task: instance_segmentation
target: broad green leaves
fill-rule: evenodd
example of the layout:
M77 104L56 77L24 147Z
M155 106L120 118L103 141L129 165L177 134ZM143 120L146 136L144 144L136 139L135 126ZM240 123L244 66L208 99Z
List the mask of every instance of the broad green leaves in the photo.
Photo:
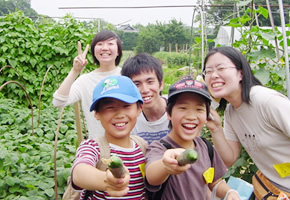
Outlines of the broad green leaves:
M0 176L0 199L41 199L45 200L54 199L54 167L53 163L54 139L58 116L58 109L51 107L47 108L41 113L43 117L39 126L35 128L35 135L30 134L31 124L30 111L28 108L24 108L15 101L6 99L0 99ZM77 137L74 123L73 112L70 106L65 112L66 136L60 132L57 155L57 167L59 194L63 193L67 178L70 172L76 150L76 145ZM8 118L14 120L4 120Z

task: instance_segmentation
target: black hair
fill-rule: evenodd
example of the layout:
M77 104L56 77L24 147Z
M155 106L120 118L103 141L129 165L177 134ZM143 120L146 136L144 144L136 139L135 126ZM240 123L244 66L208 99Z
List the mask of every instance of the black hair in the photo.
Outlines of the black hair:
M121 60L122 54L122 43L118 35L115 33L111 31L107 30L103 30L99 32L98 32L94 37L91 43L91 52L94 62L97 65L101 65L95 56L95 47L98 42L107 40L112 38L117 40L118 52L119 55L116 57L115 61L115 65L118 66Z
M105 98L101 98L95 105L93 110L96 112L99 112L102 105L102 104L108 100L108 98L112 98L111 97L107 97ZM138 100L136 103L137 103L137 107L139 110L140 106L141 108L142 102Z
M127 58L122 67L121 74L130 78L131 78L136 75L140 75L143 72L155 72L160 85L163 80L163 74L162 65L161 61L160 61L154 57L146 53L141 53L133 57Z
M172 114L172 111L173 107L176 103L177 99L180 94L183 94L181 93L175 95L170 98L170 101L168 101L166 110L169 116L173 115ZM206 105L206 114L207 118L209 117L210 109L210 102L211 104L210 100L201 95L197 93L194 94L200 95L204 100ZM168 126L168 127L171 131L172 127L172 123L170 119Z
M258 85L262 85L262 84L254 75L248 62L243 54L239 51L232 47L224 46L226 47L219 47L215 48L210 51L209 52L205 58L204 63L204 67L206 64L209 57L217 53L221 53L222 54L231 60L231 61L235 66L237 70L241 70L242 74L242 79L240 85L241 83L242 92L241 97L242 95L242 101L248 103L246 104L250 104L250 91L252 86ZM220 102L219 110L224 110L226 106L227 102L226 100L222 98ZM204 68L203 71L205 70L205 66Z

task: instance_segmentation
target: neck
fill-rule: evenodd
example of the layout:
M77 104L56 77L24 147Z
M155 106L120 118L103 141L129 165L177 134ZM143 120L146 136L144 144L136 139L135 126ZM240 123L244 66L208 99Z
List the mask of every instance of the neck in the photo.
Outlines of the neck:
M115 63L111 64L113 63L103 63L99 65L101 66L96 70L102 72L111 71L115 69L116 67Z
M131 140L130 135L125 136L127 137L117 138L105 133L105 136L108 142L115 145L125 148L132 148L132 144Z
M193 140L185 140L180 137L177 137L179 136L175 133L174 132L172 129L170 133L169 132L169 137L173 140L181 147L185 149L193 149L195 148L195 144Z
M158 101L158 102L155 103L153 107L148 108L144 108L143 106L143 113L147 121L154 121L158 120L163 116L166 111L166 102L164 98L160 97Z

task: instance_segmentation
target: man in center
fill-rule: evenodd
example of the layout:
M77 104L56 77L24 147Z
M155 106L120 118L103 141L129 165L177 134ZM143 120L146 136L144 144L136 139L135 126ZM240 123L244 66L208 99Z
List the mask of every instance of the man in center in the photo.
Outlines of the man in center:
M121 72L122 75L127 76L133 81L139 90L144 101L142 114L138 117L137 122L131 133L132 134L136 134L146 140L150 144L152 141L160 139L169 133L168 122L166 111L167 99L161 95L163 88L163 72L161 62L157 59L150 55L146 53L141 53L133 57L127 59L123 65Z

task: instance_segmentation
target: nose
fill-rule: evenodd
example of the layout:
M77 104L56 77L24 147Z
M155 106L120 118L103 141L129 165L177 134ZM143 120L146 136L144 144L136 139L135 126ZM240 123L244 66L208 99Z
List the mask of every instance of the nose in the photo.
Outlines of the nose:
M191 109L187 112L186 118L189 120L193 120L197 118L196 111Z
M144 93L148 93L149 91L149 87L147 86L148 85L143 83L141 86L141 90L140 88L141 91L139 92Z
M104 49L108 49L108 45L105 43L104 42L101 48L103 50Z

